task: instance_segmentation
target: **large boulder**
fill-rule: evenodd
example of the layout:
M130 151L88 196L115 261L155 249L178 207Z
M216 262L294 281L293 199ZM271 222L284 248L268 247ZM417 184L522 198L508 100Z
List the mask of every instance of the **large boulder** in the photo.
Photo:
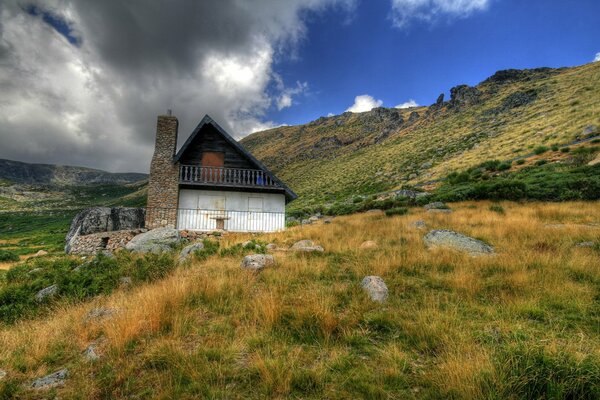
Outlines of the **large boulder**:
M241 264L241 268L246 269L253 270L258 271L256 270L261 270L269 266L271 266L275 263L273 255L257 254L251 254L253 255L248 255L244 257Z
M424 241L427 247L446 247L465 252L471 255L486 255L494 253L494 248L482 241L450 230L432 230L424 237Z
M361 285L364 290L365 290L371 299L371 300L382 303L386 301L388 297L388 289L385 283L381 277L377 276L367 276L362 279Z
M301 240L292 245L291 250L299 252L308 252L306 253L315 252L322 252L324 251L323 247L316 245L315 244L312 240Z
M75 216L66 237L66 246L65 251L69 253L70 246L76 236L83 236L95 233L138 229L144 227L145 221L145 208L132 208L116 207L112 208L106 207L94 207L82 211Z
M36 301L39 302L45 301L46 299L54 297L58 292L58 285L55 284L40 290L36 293L35 298Z
M176 229L164 227L151 230L136 236L124 247L132 252L143 253L159 253L171 251L175 245L179 242L180 238L179 233Z

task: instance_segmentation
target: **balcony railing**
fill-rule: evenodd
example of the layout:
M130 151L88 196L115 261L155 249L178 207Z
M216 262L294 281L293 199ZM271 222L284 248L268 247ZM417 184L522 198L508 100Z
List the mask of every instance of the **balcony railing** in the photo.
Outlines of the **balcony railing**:
M180 183L199 184L206 184L228 186L267 187L275 188L279 186L271 177L261 170L242 169L219 167L206 167L200 166L182 165L180 168Z

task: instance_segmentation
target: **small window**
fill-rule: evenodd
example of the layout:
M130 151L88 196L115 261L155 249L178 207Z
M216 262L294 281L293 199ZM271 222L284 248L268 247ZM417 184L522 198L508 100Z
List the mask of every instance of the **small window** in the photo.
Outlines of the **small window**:
M261 212L263 211L263 198L257 197L249 197L248 200L248 211Z

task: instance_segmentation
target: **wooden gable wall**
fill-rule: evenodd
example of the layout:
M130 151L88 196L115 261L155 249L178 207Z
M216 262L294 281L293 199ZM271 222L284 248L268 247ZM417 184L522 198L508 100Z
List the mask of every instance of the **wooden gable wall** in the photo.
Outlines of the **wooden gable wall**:
M205 125L181 157L179 162L184 165L201 165L202 153L206 151L213 152L221 152L225 153L224 163L224 167L229 168L252 169L256 169L256 167L248 161L245 157L226 141L218 131L211 125Z

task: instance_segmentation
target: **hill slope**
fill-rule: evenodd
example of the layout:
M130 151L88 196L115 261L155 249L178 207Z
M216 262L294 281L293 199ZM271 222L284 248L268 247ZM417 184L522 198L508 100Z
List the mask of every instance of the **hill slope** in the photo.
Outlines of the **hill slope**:
M323 117L305 125L281 127L253 134L243 139L242 143L294 189L301 196L292 207L298 207L329 202L357 194L365 194L395 189L406 185L425 184L439 179L454 171L461 170L491 159L510 160L530 154L537 146L557 144L564 145L597 134L600 121L600 63L594 63L572 68L500 71L474 87L462 85L452 88L450 101L444 101L442 96L431 106L400 110L380 108L357 114L347 112L339 116Z

